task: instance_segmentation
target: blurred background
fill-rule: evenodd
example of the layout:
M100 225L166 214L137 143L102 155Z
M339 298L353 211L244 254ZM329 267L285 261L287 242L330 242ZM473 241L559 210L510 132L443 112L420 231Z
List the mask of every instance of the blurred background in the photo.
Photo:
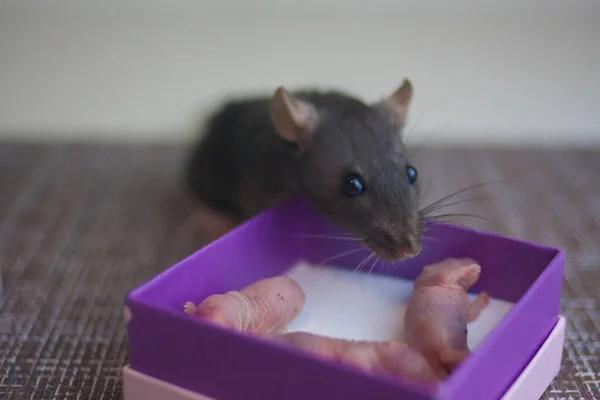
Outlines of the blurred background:
M409 124L425 113L415 128L414 140L432 140L437 144L582 145L600 142L600 114L596 110L600 100L599 3L592 0L508 0L504 2L388 0L321 0L291 1L259 0L248 2L229 0L181 1L84 1L1 0L0 11L0 137L45 140L173 142L189 137L189 123L202 116L222 97L231 93L272 92L277 85L291 87L312 86L342 88L370 101L389 94L406 75L415 83L415 98Z
M461 201L447 211L455 222L559 248L567 251L561 309L568 323L562 370L542 399L600 399L600 247L600 0L509 0L490 2L471 0L256 0L249 2L238 0L120 0L0 0L0 398L8 400L87 399L122 399L121 367L127 362L127 336L121 309L125 293L203 246L180 231L190 208L181 184L181 171L197 124L227 96L270 93L280 84L292 89L307 87L341 89L371 102L388 95L407 77L413 82L415 93L407 124L409 144L428 202L475 185L450 201Z

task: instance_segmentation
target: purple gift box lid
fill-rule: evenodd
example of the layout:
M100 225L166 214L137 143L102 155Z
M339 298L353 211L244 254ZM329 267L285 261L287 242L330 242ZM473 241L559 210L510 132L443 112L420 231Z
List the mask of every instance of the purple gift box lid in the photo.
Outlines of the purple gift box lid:
M428 225L423 251L413 259L388 265L379 262L373 272L414 280L423 266L450 257L472 257L482 265L482 273L472 292L485 290L490 296L515 303L513 307L484 340L450 377L435 390L384 376L370 374L253 336L236 333L185 315L181 307L187 301L198 303L210 295L239 289L264 278L283 274L300 260L316 263L335 257L335 266L354 268L369 254L369 250L357 248L357 242L320 240L318 236L340 234L304 198L296 198L265 212L131 291L126 298L128 314L129 361L132 369L192 391L222 400L235 399L378 399L499 399L531 359L557 322L559 313L564 251L476 230L440 223Z

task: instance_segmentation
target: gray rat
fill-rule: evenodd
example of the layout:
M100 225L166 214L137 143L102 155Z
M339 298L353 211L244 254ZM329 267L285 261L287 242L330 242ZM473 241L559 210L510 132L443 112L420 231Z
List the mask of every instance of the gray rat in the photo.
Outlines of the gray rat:
M271 97L254 97L227 101L209 117L204 133L192 150L186 165L186 183L198 206L198 223L208 225L214 238L290 196L301 194L307 197L329 221L357 239L384 261L411 258L420 252L424 222L419 213L419 189L416 169L408 160L402 134L413 93L412 83L406 79L390 96L373 104L368 104L355 97L339 91L301 91L292 93L282 87L277 88Z

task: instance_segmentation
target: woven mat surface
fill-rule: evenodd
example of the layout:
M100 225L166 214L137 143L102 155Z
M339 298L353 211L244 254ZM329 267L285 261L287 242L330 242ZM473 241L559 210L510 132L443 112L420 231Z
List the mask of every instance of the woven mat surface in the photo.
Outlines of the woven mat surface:
M181 192L180 170L183 153L181 147L57 146L12 145L0 145L0 264L3 286L0 298L0 399L122 399L121 368L127 361L127 338L121 313L125 292L196 250L200 244L179 233L178 228L186 215L188 204ZM567 336L561 373L543 399L600 399L600 151L458 150L421 149L415 155L428 200L434 200L474 184L491 183L465 192L458 199L478 199L457 205L443 212L471 213L491 221L465 216L452 218L456 222L561 248L567 252L561 310L567 319Z

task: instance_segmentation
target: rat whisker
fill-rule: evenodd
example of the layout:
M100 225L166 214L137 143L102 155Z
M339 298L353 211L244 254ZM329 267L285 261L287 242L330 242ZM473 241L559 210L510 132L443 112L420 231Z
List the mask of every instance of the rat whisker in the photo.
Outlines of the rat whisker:
M408 142L414 130L414 129L422 117L427 113L436 107L440 106L443 103L438 103L431 106L421 113L420 115L413 124L406 139L404 143L406 147L408 144Z
M360 271L368 262L375 254L372 251L357 267L355 270L355 272L360 272Z
M490 223L499 229L503 229L502 225L497 222L481 216L472 214L466 214L457 213L453 214L448 214L438 215L427 217L427 221L437 221L448 224L451 224L464 227L472 230L472 227L462 223L456 221L450 220L446 220L446 218L455 217L469 217L485 221Z
M428 240L433 240L438 242L439 244L440 240L440 239L436 237L428 236L422 236L421 239L422 242L424 242Z
M398 267L397 266L396 264L400 261L397 260L389 261L382 260L380 259L384 267L387 267L388 274L392 275L393 273L394 268Z
M391 274L391 268L388 263L387 263L379 258L378 261L379 263L381 260L382 264L382 272L386 274Z
M312 235L299 234L295 235L289 235L292 236L304 238L318 238L322 239L339 240L351 241L358 242L359 240L355 238L347 236L339 236L319 235Z
M312 233L286 233L287 235L300 236L328 236L345 237L349 237L354 235L354 233L352 232L339 231L335 233L320 232Z
M379 257L375 257L375 260L371 267L369 273L367 274L371 274L373 271L375 267L380 260L380 258Z
M468 251L464 244L455 238L451 236L447 237L443 239L445 241L449 241L453 243L464 251ZM434 242L434 243L438 243L441 244L442 242L442 239L438 237L428 236L422 236L422 241L426 241L424 239L430 240ZM456 225L465 227L470 229L470 227L466 225L458 223L448 222L444 221L444 223ZM424 255L427 250L429 250L427 246L424 246L422 250L422 251Z
M456 205L482 200L490 200L499 198L501 197L489 196L483 196L479 197L475 197L457 201L451 203L443 204L444 203L434 204L430 205L419 211L420 214L425 216L430 213L444 208L449 207Z
M499 226L500 225L496 222L487 218L479 216L479 215L464 213L451 213L449 214L445 214L428 216L427 219L430 220L437 220L450 217L470 217L475 218L486 221Z
M459 226L470 229L473 228L466 224L454 221L444 221L444 223L446 223L450 225L454 225Z
M433 180L426 176L424 176L419 179L421 179L420 188L421 189L418 194L418 202L421 203L425 195L430 192Z
M359 272L360 269L364 262L365 263L367 261L370 255L370 254L366 256L357 266L354 270L354 272Z
M481 187L494 184L501 183L515 183L515 181L511 181L501 180L500 181L496 181L483 183L475 184L454 192L432 203L424 208L425 209L441 203L446 200L450 199L455 196L461 193Z
M359 248L353 249L339 254L334 256L327 259L323 262L322 263L326 265L326 263L338 258L341 257L360 251L364 251L365 249L361 247Z
M372 265L368 274L366 275L369 275L372 271L376 263L377 263L379 259L380 258L376 256L375 253L372 253L370 258L374 258L375 260ZM361 287L364 295L364 282L365 274L361 274ZM376 257L371 257L374 256ZM366 266L366 263L365 264Z
M431 145L430 141L425 141L416 147L407 147L407 156L412 159L415 159L417 154L422 150L427 148L427 147ZM423 133L425 133L430 134L435 133L439 134L439 127L438 129L429 130L429 131ZM433 139L430 136L429 140Z
M328 267L321 265L320 266L318 272L313 276L311 284L314 284L319 276L320 276L323 271Z
M368 261L363 266L363 268L365 268L368 262L374 258L376 258L376 254L375 253L371 253L371 254Z
M320 265L327 265L326 263L343 256L347 255L360 251L364 250L364 248L360 247L362 248L358 248L354 249L344 252L341 253L326 259L318 263Z
M460 200L450 203L441 204L437 204L432 208L428 209L428 211L437 209L437 207L448 207L465 203L469 203L478 201L483 200L494 200L499 198L501 197L495 196L482 196L478 197L470 198Z
M324 270L329 266L327 263L337 258L345 256L354 253L358 251L365 250L362 248L358 248L349 251L340 253L335 255L320 262L316 263L316 264L320 266L320 268L313 278L313 283L314 283Z

